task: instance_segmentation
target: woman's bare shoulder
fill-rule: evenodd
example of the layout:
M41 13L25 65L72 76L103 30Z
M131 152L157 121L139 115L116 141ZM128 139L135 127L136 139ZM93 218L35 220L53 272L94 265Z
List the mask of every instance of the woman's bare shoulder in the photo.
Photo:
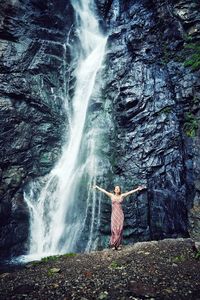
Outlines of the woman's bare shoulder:
M114 196L114 195L111 191L110 193L110 197L113 198Z

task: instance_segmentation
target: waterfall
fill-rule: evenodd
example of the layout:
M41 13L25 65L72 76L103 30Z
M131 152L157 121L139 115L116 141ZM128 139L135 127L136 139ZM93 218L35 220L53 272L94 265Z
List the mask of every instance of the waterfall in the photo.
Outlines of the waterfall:
M102 65L105 49L106 41L106 37L102 35L98 27L98 23L92 10L92 0L71 0L72 5L76 13L77 33L81 47L76 70L76 85L72 102L72 114L70 121L68 142L64 145L61 158L51 172L39 182L31 182L24 192L24 197L28 205L30 213L30 250L27 260L35 259L50 255L75 251L77 247L77 242L85 225L88 226L88 213L90 210L90 221L86 246L84 250L89 251L92 247L93 235L98 222L100 211L100 201L96 197L95 191L90 187L95 184L96 172L95 139L98 129L93 127L85 134L84 129L87 113L87 109L95 84L96 75Z

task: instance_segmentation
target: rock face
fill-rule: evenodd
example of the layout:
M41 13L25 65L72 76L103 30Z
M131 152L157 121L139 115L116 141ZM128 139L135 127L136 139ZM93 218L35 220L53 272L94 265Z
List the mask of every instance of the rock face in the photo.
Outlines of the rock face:
M199 129L200 86L198 66L191 62L196 54L196 61L199 54L200 22L198 18L199 8L199 1L151 1L139 0L133 1L101 0L96 1L100 24L105 32L109 35L105 62L101 77L101 86L92 100L89 108L90 114L87 126L93 126L96 122L101 130L101 162L97 180L100 185L111 190L114 184L121 184L123 190L129 190L140 184L147 184L148 190L127 198L124 203L125 220L124 243L170 237L186 237L190 235L199 240L200 172L200 138ZM42 176L49 172L60 155L61 146L66 138L67 120L64 107L65 103L64 98L73 94L73 77L69 74L73 67L67 43L70 38L71 29L74 18L70 1L52 0L43 3L39 0L1 1L0 14L1 18L0 29L1 49L0 74L0 120L1 124L0 157L0 250L2 256L18 255L25 251L28 238L28 212L22 194L24 184L33 178ZM110 204L103 196L102 201L99 234L99 245L104 247L110 233Z
M73 18L73 12L69 2L60 0L44 2L34 0L14 1L1 1L0 18L0 53L1 57L0 66L0 131L1 135L0 146L0 236L0 252L2 256L17 255L24 251L28 235L28 212L23 198L22 189L25 182L32 178L48 173L59 156L66 123L66 119L64 107L65 83L69 68L65 67L70 63L70 57L68 49L65 44Z
M97 1L102 23L109 34L105 65L103 95L107 116L107 120L105 133L110 141L110 147L106 154L111 166L104 175L104 183L107 188L110 184L109 171L111 175L111 181L122 185L123 189L131 189L139 184L146 184L149 190L137 196L132 196L124 205L126 219L124 235L126 243L140 240L182 236L187 237L189 233L199 239L199 213L197 208L200 204L199 185L199 138L199 119L200 97L199 68L187 61L195 56L195 62L199 61L199 51L200 25L198 17L200 6L198 1L149 1ZM101 232L108 234L109 210L106 201L102 208L102 215Z

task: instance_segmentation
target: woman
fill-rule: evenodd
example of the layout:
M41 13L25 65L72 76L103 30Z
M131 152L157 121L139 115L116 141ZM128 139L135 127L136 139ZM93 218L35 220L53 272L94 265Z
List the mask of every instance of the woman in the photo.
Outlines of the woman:
M111 246L113 250L120 250L121 248L120 246L122 238L123 228L124 218L124 214L122 209L121 204L124 198L135 192L146 188L146 186L142 185L135 189L128 192L122 193L121 192L121 188L117 184L114 189L114 193L109 192L104 189L99 187L100 186L95 185L94 188L96 188L104 193L111 198L112 205L111 224L111 229L110 246Z

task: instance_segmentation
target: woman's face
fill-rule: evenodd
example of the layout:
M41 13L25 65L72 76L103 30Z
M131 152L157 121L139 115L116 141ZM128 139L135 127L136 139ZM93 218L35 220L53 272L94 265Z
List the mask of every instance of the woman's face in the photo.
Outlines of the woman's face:
M114 190L115 194L120 194L121 191L119 186L115 186Z

